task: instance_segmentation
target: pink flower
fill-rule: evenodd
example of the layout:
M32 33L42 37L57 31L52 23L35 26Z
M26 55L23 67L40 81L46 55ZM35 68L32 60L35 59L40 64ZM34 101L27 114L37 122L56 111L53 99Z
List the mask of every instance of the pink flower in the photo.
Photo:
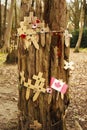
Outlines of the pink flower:
M51 95L52 91L52 88L48 88L46 89L48 94L49 92Z
M35 29L37 28L37 24L36 23L32 25L32 28Z

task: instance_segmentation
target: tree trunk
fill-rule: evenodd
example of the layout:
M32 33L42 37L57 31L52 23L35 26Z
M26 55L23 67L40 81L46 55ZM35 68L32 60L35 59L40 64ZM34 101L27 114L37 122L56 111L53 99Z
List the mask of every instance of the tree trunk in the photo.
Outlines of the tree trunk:
M7 10L7 4L8 0L5 0L5 3L4 14L3 27L3 36L4 38L4 33L6 29L6 22Z
M28 16L29 14L29 9L31 6L31 1L27 0L21 0L21 4L20 11L21 12L20 15L20 20L24 21L23 20L24 16Z
M81 9L80 22L79 33L78 42L77 40L76 46L74 52L79 52L79 50L81 42L83 32L84 22L84 10L83 5Z
M4 8L4 20L3 20L3 24L2 24L2 20L1 20L0 31L1 33L0 33L0 48L3 48L4 45L4 33L5 33L5 29L6 29L6 14L7 14L6 11L7 10L7 0L5 0L5 8ZM1 15L1 13L2 12L0 8L0 15ZM2 19L2 18L1 19Z
M74 3L74 8L75 10L73 14L74 15L74 19L75 29L78 29L79 28L79 24L80 14L80 10L81 12L79 5L80 7L81 2L80 4L79 0L75 0ZM72 8L73 8L73 7L72 6Z
M30 129L36 130L34 129L40 130L38 129L45 130L66 130L65 121L65 111L67 107L69 102L68 91L64 94L61 94L60 92L53 90L51 94L46 92L42 92L50 86L50 81L52 77L54 77L58 79L61 79L68 84L69 70L64 70L64 60L69 60L69 47L65 47L64 42L64 37L63 32L66 27L66 4L65 0L55 0L50 2L52 2L52 3L49 14L50 22L50 27L52 30L56 30L56 33L50 33L48 30L48 33L38 33L39 39L39 49L35 47L33 42L31 42L31 44L28 48L24 48L26 41L28 45L29 41L27 42L26 39L27 35L24 39L22 36L19 39L18 58L19 78L19 99L18 106L20 111L19 118L19 129L22 130L32 130ZM32 31L28 31L34 39L35 35L33 37ZM44 84L44 89L40 88L41 84ZM37 78L38 73L39 77ZM39 86L39 90L37 89ZM44 25L43 30L45 27ZM45 78L45 83L44 81ZM37 96L38 98L35 97Z
M8 25L6 30L4 39L5 43L3 49L6 50L9 46L10 37L11 33L12 23L13 13L15 2L15 0L12 0L11 3L10 11L9 12Z
M87 4L86 0L84 0L84 18L85 16L84 23L85 28L87 25Z
M43 20L43 11L42 13L43 8L41 0L36 0L36 6L35 13L37 17L41 20Z
M1 0L0 1L0 47L1 49L1 44L2 32L2 21L1 8Z
M51 45L51 60L50 64L51 70L51 76L53 76L59 79L64 79L62 80L68 84L68 79L69 73L68 69L66 72L63 68L64 64L64 59L68 61L69 59L69 47L67 47L64 45L64 41L60 41L64 38L62 33L61 32L62 30L63 32L66 28L67 17L66 10L66 4L65 0L51 0L51 3L50 0L45 0L46 3L45 4L46 11L44 15L46 19L46 23L50 23L49 24L50 29L56 31L60 31L60 34L59 32L56 36L54 35L52 36ZM57 118L57 120L59 120L63 119L63 118L65 111L66 108L63 108L68 105L69 98L67 97L69 96L68 93L69 95L68 91L66 95L65 93L64 101L65 102L62 102L61 97L62 96L60 96L58 101L56 101L55 97L53 100L54 104L52 104L53 110L54 113L54 106L56 106L55 109L56 113L54 114ZM63 121L58 124L60 125L57 125L57 129L60 130L64 130L66 129L65 126L64 120L61 120ZM58 64L53 59L55 59L56 49L55 51L56 46L58 50L58 54L57 61L58 59ZM56 98L56 93L54 93L54 94ZM65 105L65 103L63 103L66 102L67 105ZM57 115L58 113L59 117ZM56 105L57 103L57 107ZM47 4L48 3L50 4Z
M66 5L65 0L61 1L63 0L58 1L60 0L45 0L45 9L43 10L45 10L44 14L44 18L46 23L49 24L50 27L53 31L53 29L56 30L62 30L60 29L64 30L66 26L66 20L67 22L66 18L67 20L66 13L67 13L66 10Z
M15 39L15 45L17 45L17 29L18 25L17 20L17 1L15 1L15 36L16 34Z

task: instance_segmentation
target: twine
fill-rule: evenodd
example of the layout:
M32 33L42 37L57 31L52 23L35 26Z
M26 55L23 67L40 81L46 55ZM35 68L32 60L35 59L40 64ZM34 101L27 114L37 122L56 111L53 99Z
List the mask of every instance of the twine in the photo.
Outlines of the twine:
M64 31L57 31L53 30L55 31L43 32L45 31L33 33L29 34L25 34L23 35L30 36L40 34L44 34L51 33L49 34L54 33L54 34L59 33L64 33ZM19 35L14 35L18 37L19 37L23 34Z

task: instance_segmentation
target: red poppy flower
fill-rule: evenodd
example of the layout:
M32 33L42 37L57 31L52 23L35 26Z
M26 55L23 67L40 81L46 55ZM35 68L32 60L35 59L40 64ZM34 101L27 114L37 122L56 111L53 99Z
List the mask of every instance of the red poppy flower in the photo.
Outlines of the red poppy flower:
M23 40L24 38L25 40L26 36L25 34L21 34L20 36Z
M40 21L38 18L36 21L37 24L41 22Z

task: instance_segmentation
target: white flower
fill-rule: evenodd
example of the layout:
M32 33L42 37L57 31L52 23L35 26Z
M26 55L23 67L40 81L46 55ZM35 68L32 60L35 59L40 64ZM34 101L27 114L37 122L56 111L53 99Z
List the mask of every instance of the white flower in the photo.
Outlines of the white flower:
M74 63L75 62L70 61L72 62L68 62L64 60L64 68L65 70L69 69L74 70L74 65L73 67Z

